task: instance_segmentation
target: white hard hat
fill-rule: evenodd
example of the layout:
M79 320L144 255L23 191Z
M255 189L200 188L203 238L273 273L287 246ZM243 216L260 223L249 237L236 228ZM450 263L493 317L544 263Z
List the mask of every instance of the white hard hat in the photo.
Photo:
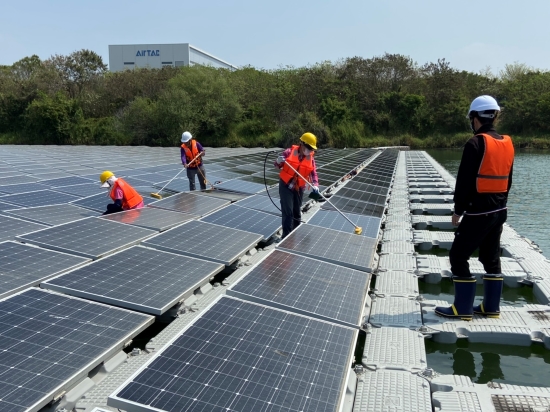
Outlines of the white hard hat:
M182 134L181 141L183 143L187 142L192 139L192 136L190 132L186 131Z
M469 118L471 112L474 111L478 112L489 111L500 111L500 108L497 102L493 97L487 95L483 95L474 99L471 104L468 113L466 117ZM482 114L482 113L478 115L481 117L486 117L491 118L495 117L495 114Z

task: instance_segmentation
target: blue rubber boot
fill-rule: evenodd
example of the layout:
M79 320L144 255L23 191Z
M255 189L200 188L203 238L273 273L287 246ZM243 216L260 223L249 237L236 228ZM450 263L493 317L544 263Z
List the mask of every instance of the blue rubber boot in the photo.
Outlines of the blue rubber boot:
M473 308L474 313L482 315L491 318L500 318L500 307L499 307L503 286L503 277L500 275L484 275L483 279L484 287L484 296L481 304Z
M449 307L436 307L435 312L437 315L446 317L457 318L468 321L472 320L473 314L473 303L475 298L476 286L476 278L472 276L468 278L453 276L453 280L455 291L454 303Z

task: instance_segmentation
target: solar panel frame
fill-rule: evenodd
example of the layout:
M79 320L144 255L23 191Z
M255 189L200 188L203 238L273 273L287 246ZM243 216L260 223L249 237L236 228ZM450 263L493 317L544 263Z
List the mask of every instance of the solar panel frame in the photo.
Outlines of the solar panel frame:
M264 212L247 208L232 204L203 217L200 220L205 222L259 234L263 235L263 240L266 241L272 237L275 233L279 231L282 225L281 219L274 215Z
M227 289L227 295L268 306L354 328L359 328L362 322L364 309L368 298L368 292L371 275L364 272L329 263L281 250L274 249L266 257L252 267L238 280Z
M54 400L55 396L67 390L86 377L90 371L121 350L126 343L154 322L154 317L102 304L71 297L40 289L32 288L17 293L0 301L0 321L3 333L2 345L3 349L2 369L6 370L4 379L0 376L0 409L12 411L29 411L36 412ZM103 335L108 330L111 336Z
M230 201L212 197L202 196L188 192L180 193L152 203L151 202L150 207L154 207L181 212L201 217L229 204Z
M224 264L224 265L229 266L254 247L262 240L262 236L253 233L221 226L205 222L193 220L154 236L144 241L142 245L156 249ZM239 236L240 237L240 246L238 240ZM225 246L225 250L221 249Z
M206 308L202 315L191 322L153 357L149 360L109 396L106 405L130 411L193 410L213 411L232 410L238 411L281 410L311 412L315 411L336 412L343 407L345 390L351 371L351 360L357 335L357 330L301 315L225 296L221 296ZM186 349L185 340L201 346L194 350ZM175 390L184 391L190 390L197 395L187 394L187 400ZM153 386L155 382L161 396L156 404L157 395ZM268 345L262 344L260 340L264 335ZM166 373L169 364L169 374L165 377L156 375ZM128 399L132 394L138 394L136 400ZM320 340L328 336L336 338L329 340ZM238 338L249 333L251 338ZM310 330L309 334L300 333L305 329ZM207 325L218 326L216 331ZM217 356L213 351L224 355ZM318 356L312 359L312 353Z
M307 221L308 224L333 229L349 233L352 228L351 223L341 216L337 211L320 209ZM358 215L350 213L344 213L354 224L362 228L362 235L370 238L377 239L378 237L382 219L374 216Z
M289 252L358 270L365 272L372 272L374 254L378 241L379 240L327 228L306 224L302 224L276 245L278 249L283 249Z
M135 244L157 233L151 230L111 221L95 217L91 217L62 225L50 227L27 234L15 237L19 241L79 256L90 258L94 260Z
M69 204L62 204L58 205L51 205L28 208L22 208L13 210L5 211L4 214L28 221L37 223L48 226L55 226L86 218L100 215L99 212L83 208Z
M176 212L164 209L149 207L143 207L145 208L124 211L117 213L101 216L100 218L144 228L161 232L186 222L197 218L197 216L179 212Z
M49 279L42 283L40 287L71 295L159 316L167 311L179 302L193 295L194 291L209 282L213 277L224 269L224 265L200 259L138 246L134 246Z

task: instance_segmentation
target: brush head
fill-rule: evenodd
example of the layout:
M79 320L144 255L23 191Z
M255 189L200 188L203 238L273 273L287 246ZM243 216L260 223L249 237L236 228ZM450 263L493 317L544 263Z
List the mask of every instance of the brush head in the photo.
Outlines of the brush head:
M362 228L360 227L355 227L354 233L358 235L361 235L362 233Z
M150 193L150 196L154 198L161 199L162 199L162 196L158 193Z

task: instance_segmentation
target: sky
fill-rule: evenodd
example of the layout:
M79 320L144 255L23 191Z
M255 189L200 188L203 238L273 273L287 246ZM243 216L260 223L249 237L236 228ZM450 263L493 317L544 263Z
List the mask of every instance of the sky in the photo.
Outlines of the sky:
M108 44L144 44L189 43L228 62L238 66L251 65L258 68L271 69L288 66L300 67L326 61L333 61L356 56L368 58L388 53L408 55L420 65L444 57L454 68L476 72L490 70L496 75L507 64L518 62L542 70L550 70L550 32L549 28L550 0L502 0L498 2L434 0L263 0L160 0L156 1L98 0L89 1L47 0L3 1L0 13L0 65L10 65L24 57L35 54L44 59L56 54L66 55L81 49L90 49L101 55L108 64Z

